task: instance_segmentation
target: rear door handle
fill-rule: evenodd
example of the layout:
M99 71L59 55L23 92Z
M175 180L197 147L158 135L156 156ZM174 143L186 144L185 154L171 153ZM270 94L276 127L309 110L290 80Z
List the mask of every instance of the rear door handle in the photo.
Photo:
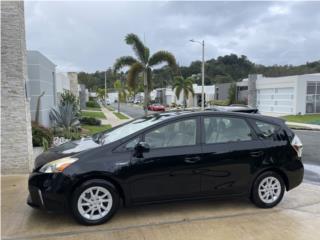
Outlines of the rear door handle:
M200 161L200 157L187 157L183 160L187 163L195 163L199 161Z
M250 155L253 157L259 157L263 155L265 153L262 151L257 151L253 152L250 152Z

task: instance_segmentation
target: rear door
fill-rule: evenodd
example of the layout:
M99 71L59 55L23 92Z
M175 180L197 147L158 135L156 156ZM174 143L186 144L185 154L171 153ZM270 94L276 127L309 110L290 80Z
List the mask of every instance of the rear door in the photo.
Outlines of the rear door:
M248 121L244 118L231 116L213 116L207 115L202 118L202 132L203 130L202 147L201 174L201 189L202 193L219 195L220 194L241 194L247 192L252 175L256 168L262 160L264 155L264 144L256 136Z

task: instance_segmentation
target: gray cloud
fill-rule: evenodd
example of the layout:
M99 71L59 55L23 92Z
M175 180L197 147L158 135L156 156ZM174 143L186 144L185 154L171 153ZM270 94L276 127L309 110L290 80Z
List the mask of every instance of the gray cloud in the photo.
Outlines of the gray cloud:
M233 53L246 55L254 62L268 65L279 64L299 64L320 59L320 2L25 2L27 45L28 49L37 50L42 52L58 65L60 70L87 71L102 70L111 66L117 58L123 55L133 55L132 49L124 43L124 38L127 33L133 32L137 34L143 39L153 52L161 49L170 51L175 54L178 62L185 65L200 58L200 45L190 43L189 39L206 40L206 59L215 58L221 55Z

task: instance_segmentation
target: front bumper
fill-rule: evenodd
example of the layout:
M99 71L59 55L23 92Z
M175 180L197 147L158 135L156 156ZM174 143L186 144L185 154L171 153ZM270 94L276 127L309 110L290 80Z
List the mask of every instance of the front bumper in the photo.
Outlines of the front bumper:
M71 186L72 186L70 178L62 173L53 174L49 173L43 173L35 172L30 175L28 185L29 191L29 195L27 200L27 204L32 207L44 209L50 211L61 211L69 209L69 203L68 199L70 199Z

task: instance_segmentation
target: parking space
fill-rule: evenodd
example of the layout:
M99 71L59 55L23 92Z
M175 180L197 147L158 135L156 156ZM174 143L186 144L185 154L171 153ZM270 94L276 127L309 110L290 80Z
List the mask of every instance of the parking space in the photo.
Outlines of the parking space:
M320 187L306 182L286 194L282 202L276 207L272 209L258 209L245 199L223 200L206 200L144 206L129 208L121 208L111 221L102 225L90 227L78 225L69 214L61 213L48 213L33 209L26 205L27 189L27 175L19 175L15 176L2 176L2 227L2 239L22 240L35 239L122 239L226 239L320 239L319 229L320 223Z

